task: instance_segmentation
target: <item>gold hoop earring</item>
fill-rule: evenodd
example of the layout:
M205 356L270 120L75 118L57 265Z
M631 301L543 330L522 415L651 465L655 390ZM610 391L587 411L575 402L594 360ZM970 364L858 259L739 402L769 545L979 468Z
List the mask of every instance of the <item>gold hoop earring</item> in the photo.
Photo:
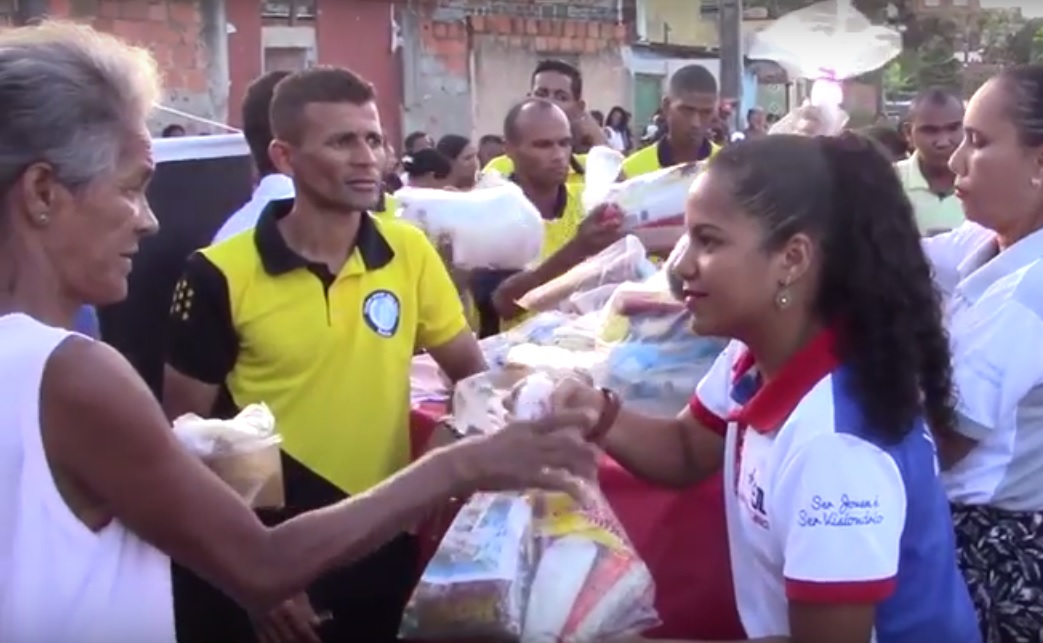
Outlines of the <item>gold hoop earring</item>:
M787 308L791 303L791 298L788 289L784 288L778 292L775 299L775 303L777 307L781 310Z

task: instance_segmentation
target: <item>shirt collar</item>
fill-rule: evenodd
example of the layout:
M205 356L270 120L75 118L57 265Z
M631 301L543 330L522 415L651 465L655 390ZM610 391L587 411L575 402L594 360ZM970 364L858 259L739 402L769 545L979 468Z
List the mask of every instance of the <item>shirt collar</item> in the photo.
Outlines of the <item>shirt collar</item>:
M553 220L559 219L563 217L568 204L568 191L565 184L560 185L556 201L555 200L554 210L550 219ZM517 183L516 174L512 172L508 177L510 181Z
M750 427L764 434L777 430L805 396L814 386L840 364L836 354L836 332L827 329L820 332L785 363L777 375L769 382L764 383L756 369L754 357L748 350L740 356L734 367L732 397L742 406L729 418Z
M255 188L253 194L253 198L268 201L282 199L292 199L295 195L295 189L291 178L285 174L274 173L262 177Z
M661 168L665 168L677 165L680 161L675 160L675 156L667 138L665 137L656 142L656 152L657 160ZM713 154L714 146L709 138L704 138L702 144L699 149L697 161L703 161L709 158Z
M294 203L293 199L280 199L269 202L261 214L254 233L255 245L265 271L269 274L275 276L288 273L296 269L309 267L312 263L289 247L277 225L279 220L291 211ZM355 249L361 260L365 270L375 270L386 266L394 258L394 252L369 213L363 213L358 230Z
M1005 276L1013 273L1038 260L1043 254L1043 230L1038 230L1020 240L1005 250L997 252L997 240L993 237L983 242L962 261L956 269L960 280L955 291L969 302L974 303L982 296L993 283Z
M919 190L928 191L930 187L920 168L918 155L914 152L910 157L897 163L901 173L902 182L907 190Z

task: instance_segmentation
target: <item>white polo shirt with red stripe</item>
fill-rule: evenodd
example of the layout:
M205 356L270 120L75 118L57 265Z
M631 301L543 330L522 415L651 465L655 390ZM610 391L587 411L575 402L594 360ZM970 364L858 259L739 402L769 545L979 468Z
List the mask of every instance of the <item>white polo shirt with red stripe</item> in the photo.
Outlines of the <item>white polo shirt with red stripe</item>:
M727 437L724 469L727 525L738 609L748 637L789 636L788 603L876 603L875 643L920 643L934 640L949 643L978 643L981 639L970 596L957 566L951 512L939 478L934 444L922 421L899 441L891 441L870 426L853 391L852 372L835 358L833 333L824 331L793 357L770 382L763 383L752 355L737 341L728 346L699 385L690 407L695 419Z

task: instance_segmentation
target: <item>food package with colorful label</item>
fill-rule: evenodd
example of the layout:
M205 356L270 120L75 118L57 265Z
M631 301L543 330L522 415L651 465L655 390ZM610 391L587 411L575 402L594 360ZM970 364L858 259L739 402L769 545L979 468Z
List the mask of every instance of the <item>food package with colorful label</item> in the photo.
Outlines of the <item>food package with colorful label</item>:
M266 404L250 404L232 419L224 420L202 418L194 414L187 414L175 419L172 431L185 448L197 456L247 503L256 508L281 508L284 503L283 477L280 452L281 436L277 435L275 418Z
M562 493L534 492L530 494L533 507L533 533L537 561L529 595L521 640L525 643L594 643L637 634L659 624L654 607L654 584L649 570L637 554L608 503L592 481L583 481L586 492L582 502ZM515 413L521 419L536 419L548 413L555 384L547 374L534 374L522 381L516 390Z
M532 508L528 499L518 494L483 493L475 495L461 508L424 571L405 609L400 629L400 638L418 640L520 641L534 564L534 542L532 536Z
M422 229L433 242L441 243L446 239L452 250L452 260L456 267L467 269L491 269L520 270L539 258L544 238L544 223L539 213L517 185L509 182L481 189L463 192L413 187L405 187L394 193L398 206L397 216Z
M655 272L655 267L648 262L644 246L636 236L627 235L607 248L577 265L562 275L536 288L522 296L517 303L527 311L544 311L561 309L570 310L569 298L577 294L598 288L607 284L617 284L627 281L642 279Z
M635 634L659 624L654 608L654 586L649 570L637 555L619 523L594 482L584 482L584 499L581 503L564 494L544 492L477 494L466 504L447 532L406 608L399 636L420 640L464 640L533 643L597 643ZM516 419L536 419L549 411L555 380L545 373L524 376L511 390Z
M619 287L603 312L599 340L608 347L606 360L591 371L596 385L614 390L628 406L656 416L673 417L685 406L699 382L727 343L724 339L698 335L692 329L692 315L671 293L665 269L643 284L625 284Z
M587 180L582 198L584 206L588 213L594 211L601 204L613 204L623 212L623 230L631 232L658 227L675 227L683 225L686 199L692 184L699 171L706 165L703 161L679 164L618 182L614 181L622 168L622 162L614 166L615 158L598 146L587 155ZM611 180L606 183L605 178L610 176Z

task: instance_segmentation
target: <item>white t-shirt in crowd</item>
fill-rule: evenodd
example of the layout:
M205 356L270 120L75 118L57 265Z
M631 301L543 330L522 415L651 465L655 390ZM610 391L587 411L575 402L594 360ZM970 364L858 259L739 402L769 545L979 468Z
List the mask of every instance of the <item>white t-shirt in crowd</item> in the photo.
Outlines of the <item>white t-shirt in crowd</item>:
M608 146L617 151L622 152L626 152L626 141L622 133L610 127L605 127L604 132L607 140Z
M224 223L215 236L212 242L217 243L242 232L255 227L261 213L270 201L294 198L295 194L294 186L291 178L282 174L271 174L264 177L257 185L250 200Z
M942 476L951 501L961 505L987 505L1009 511L1043 512L1043 231L1034 232L998 254L994 233L970 221L951 232L923 240L941 290L946 293L946 317L951 343L960 432L978 442L976 448Z
M7 643L114 643L125 640L140 643L175 643L175 631L170 560L166 555L142 540L115 520L96 533L90 530L70 510L56 487L42 444L39 401L44 370L54 350L75 333L45 325L20 313L0 317L0 430L0 641Z
M874 643L920 643L931 640L959 643L980 643L980 632L965 582L957 567L950 509L938 475L935 447L922 421L900 441L893 443L873 431L852 391L851 372L835 360L833 334L825 331L794 357L773 380L763 385L751 355L738 341L727 346L700 384L689 408L699 423L724 433L726 440L724 467L726 519L738 610L748 637L789 636L788 602L829 603L871 602L877 604Z

